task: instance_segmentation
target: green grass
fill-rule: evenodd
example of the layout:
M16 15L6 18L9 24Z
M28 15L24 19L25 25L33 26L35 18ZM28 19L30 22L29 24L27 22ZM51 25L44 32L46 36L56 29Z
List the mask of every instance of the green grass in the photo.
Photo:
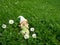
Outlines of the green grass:
M0 45L60 45L60 0L0 0ZM37 34L37 38L35 39L34 40L31 36L32 32L30 35L30 38L27 40L25 40L21 34L19 36L18 34L21 29L18 27L19 21L19 19L17 17L21 15L24 16L27 20L28 18L29 24L30 27L34 27L35 29L35 33ZM11 19L12 19L16 22L12 25L9 25L8 21ZM3 25L1 24L6 24L7 26L6 30L5 28L4 30L1 26Z

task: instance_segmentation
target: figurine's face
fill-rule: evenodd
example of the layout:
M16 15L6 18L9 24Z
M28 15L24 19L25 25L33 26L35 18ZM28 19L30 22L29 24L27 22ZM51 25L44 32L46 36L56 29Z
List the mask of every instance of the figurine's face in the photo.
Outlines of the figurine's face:
M28 29L28 25L29 25L27 21L23 21L21 24L21 28L22 26L26 26Z

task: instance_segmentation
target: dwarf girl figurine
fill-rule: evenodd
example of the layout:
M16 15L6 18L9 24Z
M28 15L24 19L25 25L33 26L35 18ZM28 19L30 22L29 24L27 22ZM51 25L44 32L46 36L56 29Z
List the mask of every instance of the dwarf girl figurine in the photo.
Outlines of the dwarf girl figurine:
M28 34L29 36L29 28L28 24L29 26L27 19L26 19L22 16L17 17L20 18L20 26L22 30L21 31L22 35Z

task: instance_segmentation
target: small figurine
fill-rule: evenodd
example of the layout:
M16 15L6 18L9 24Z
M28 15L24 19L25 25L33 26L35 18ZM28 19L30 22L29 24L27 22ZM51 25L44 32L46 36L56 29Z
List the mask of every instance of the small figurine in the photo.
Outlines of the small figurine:
M26 19L22 16L17 17L20 18L20 25L18 26L20 26L22 30L21 31L22 35L28 34L29 36L29 28L28 24L29 26L27 19Z

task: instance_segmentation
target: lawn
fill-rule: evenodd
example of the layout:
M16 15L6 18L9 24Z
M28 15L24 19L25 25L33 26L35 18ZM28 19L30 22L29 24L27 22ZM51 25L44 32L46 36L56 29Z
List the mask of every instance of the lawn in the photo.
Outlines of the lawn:
M0 45L60 45L60 0L0 0ZM33 32L34 33L38 34L37 35L37 38L36 39L32 38L32 35L31 37L32 33L32 31L31 33L30 31L30 38L26 40L25 40L21 34L19 34L21 29L20 29L18 25L19 25L19 19L17 17L21 15L23 16L28 20L29 24L29 27L34 27L35 28L35 32ZM13 19L15 21L13 25L11 25L8 23L10 19ZM7 26L6 30L5 28L4 30L1 26L3 25L1 24L6 24Z

